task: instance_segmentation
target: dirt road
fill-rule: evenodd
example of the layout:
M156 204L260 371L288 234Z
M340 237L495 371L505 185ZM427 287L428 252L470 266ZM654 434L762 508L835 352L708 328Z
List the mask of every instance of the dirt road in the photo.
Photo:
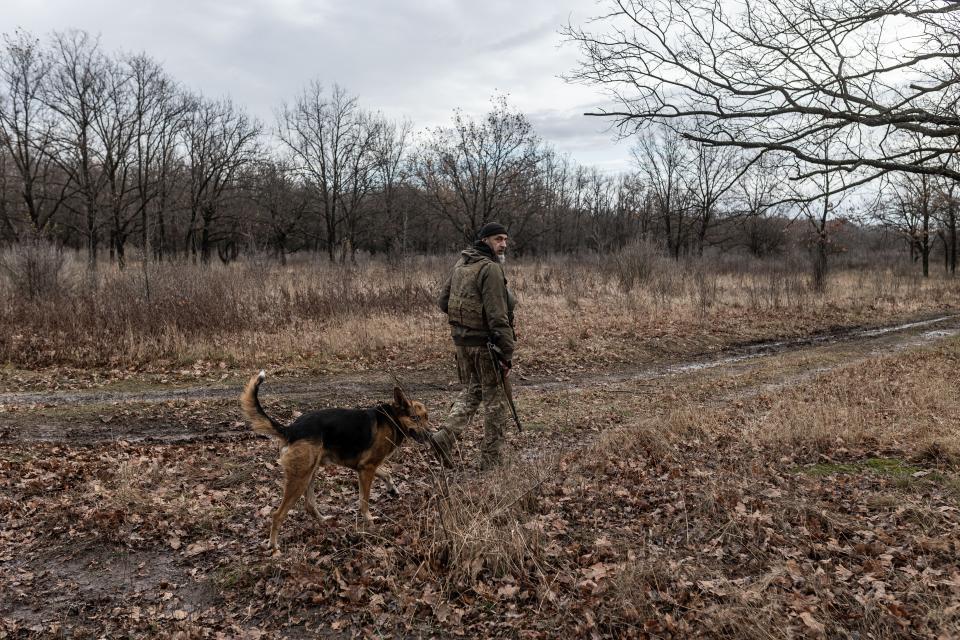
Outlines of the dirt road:
M77 391L0 393L0 441L17 442L45 441L49 442L94 443L121 439L134 442L186 442L202 439L231 439L251 436L236 410L235 400L243 381L236 378L206 385L174 388L153 385L130 389L94 389ZM764 365L768 360L790 354L816 352L831 354L813 369L784 367L780 380L764 381L764 385L788 384L799 377L865 357L944 339L960 333L960 314L946 314L885 326L847 328L794 339L737 345L723 351L673 363L585 373L575 376L524 378L521 371L514 384L520 404L526 394L597 388L616 393L618 386L628 385L622 392L632 393L638 383L660 381L674 377L709 372L713 375ZM359 406L379 401L393 381L387 375L304 379L269 379L262 392L265 404L282 417L290 415L294 410L330 406ZM404 380L409 393L435 407L443 408L455 392L457 386L434 373L419 380Z

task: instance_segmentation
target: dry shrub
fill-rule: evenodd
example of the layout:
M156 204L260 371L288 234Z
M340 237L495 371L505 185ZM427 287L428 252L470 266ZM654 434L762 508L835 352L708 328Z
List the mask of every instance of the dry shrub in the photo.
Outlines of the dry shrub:
M475 585L482 578L510 576L519 581L536 583L544 574L543 534L536 520L538 490L544 482L556 473L558 461L549 464L541 463L534 465L525 463L509 464L489 473L478 482L449 485L444 477L437 477L438 490L433 500L433 508L425 509L421 522L421 538L429 541L428 555L434 564L444 568L448 588L459 590Z
M807 289L804 277L799 273L773 265L769 265L750 276L741 277L738 284L743 292L747 306L753 310L776 310L798 306L805 300Z
M188 354L197 354L197 346L211 341L226 359L231 337L244 332L292 332L291 338L304 323L323 325L347 318L401 317L412 312L421 313L433 306L434 284L415 273L399 278L377 264L365 269L308 263L295 268L266 267L251 263L203 266L183 263L167 264L122 270L107 267L92 275L76 269L69 287L45 286L43 295L18 301L18 288L7 292L0 319L10 333L0 338L0 355L5 361L31 365L69 364L83 366L147 363L162 358L177 360Z
M62 288L61 277L64 265L64 257L62 251L47 241L36 239L31 239L6 248L0 255L0 271L6 276L14 297L22 299L32 300L54 296L60 293Z
M678 302L683 293L683 278L681 274L673 270L668 271L666 270L657 273L655 277L651 280L647 287L652 299L658 307L671 308L675 306L674 303Z
M620 289L625 293L631 293L636 287L647 285L656 273L664 269L665 256L650 242L641 240L628 245L616 253L612 255L606 267L611 276L615 278Z
M716 274L708 272L701 263L692 272L695 305L701 317L706 316L709 309L715 305L719 297L719 278Z
M673 458L674 454L673 444L688 441L701 435L700 420L702 413L701 408L682 405L668 407L664 414L643 417L625 424L603 429L597 437L596 441L584 448L583 459L602 461L614 451L623 456L643 456L649 459L658 460Z
M528 301L536 305L542 297L563 299L566 308L575 309L579 306L581 298L589 298L607 290L611 278L610 273L602 259L597 256L576 257L572 256L553 256L523 265L514 263L506 267L511 286L520 296L520 303L526 306Z

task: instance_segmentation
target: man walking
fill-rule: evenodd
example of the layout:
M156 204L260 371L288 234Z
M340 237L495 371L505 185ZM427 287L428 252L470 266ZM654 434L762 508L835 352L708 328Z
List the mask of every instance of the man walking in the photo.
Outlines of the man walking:
M452 454L456 441L482 404L484 419L484 435L481 445L481 469L488 469L500 463L503 440L510 414L509 404L501 378L509 375L515 343L513 324L514 296L509 292L502 265L508 240L507 229L499 223L489 222L478 231L475 243L463 251L438 299L439 307L447 314L455 347L459 379L464 386L455 403L444 427L432 435L431 442L434 451L445 466L452 466Z

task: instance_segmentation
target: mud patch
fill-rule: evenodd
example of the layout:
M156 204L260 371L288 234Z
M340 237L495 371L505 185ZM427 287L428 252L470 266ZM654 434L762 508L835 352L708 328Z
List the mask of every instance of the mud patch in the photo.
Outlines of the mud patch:
M56 633L59 621L84 621L79 628L104 629L103 619L116 615L135 618L175 619L216 605L220 599L214 586L196 567L181 564L177 556L165 552L90 544L76 548L60 547L55 553L41 554L10 561L3 569L8 587L0 591L0 615L16 622L21 629L38 633Z

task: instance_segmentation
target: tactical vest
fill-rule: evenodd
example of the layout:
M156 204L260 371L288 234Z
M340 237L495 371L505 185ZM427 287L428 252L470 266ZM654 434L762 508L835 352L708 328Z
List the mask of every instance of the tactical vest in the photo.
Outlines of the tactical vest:
M451 323L477 330L484 330L488 328L484 315L482 297L479 285L479 279L481 271L493 263L483 260L479 260L468 264L458 264L453 271L451 278L448 308L448 316Z

